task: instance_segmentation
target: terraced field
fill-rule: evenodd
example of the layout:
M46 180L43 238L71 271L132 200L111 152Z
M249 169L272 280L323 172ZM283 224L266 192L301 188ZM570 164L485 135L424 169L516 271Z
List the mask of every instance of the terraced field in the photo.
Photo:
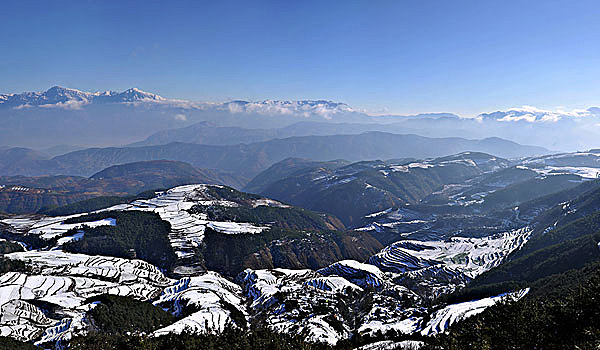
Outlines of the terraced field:
M170 277L154 265L138 259L71 253L61 250L64 244L82 239L89 227L118 226L120 221L110 218L86 221L84 214L61 217L13 217L3 220L14 238L23 235L35 236L51 245L41 249L5 254L5 259L22 262L27 268L23 271L9 272L0 276L0 335L44 345L65 343L74 336L87 333L94 327L88 314L100 303L93 299L102 295L122 296L147 302L170 312L175 318L174 322L151 331L155 336L186 331L201 332L221 332L229 323L242 328L258 324L279 332L304 335L308 341L335 344L357 332L370 335L391 330L415 334L430 334L445 330L450 323L479 311L500 299L493 298L467 304L451 305L432 314L423 305L427 295L422 293L423 288L441 293L450 291L465 284L473 277L501 263L510 252L521 247L529 238L531 230L526 227L481 238L454 237L444 241L421 241L407 240L393 243L363 262L348 259L335 262L318 270L302 269L245 269L233 282L214 272L204 270L197 260L199 249L204 243L205 228L227 235L263 235L271 225L252 222L208 220L208 215L191 209L198 205L208 205L218 208L238 208L242 205L252 208L263 206L283 208L287 207L279 202L251 195L235 200L215 198L215 194L224 188L205 185L179 186L159 194L154 198L111 207L96 212L144 211L157 213L161 219L170 223L169 242L177 254L178 264Z

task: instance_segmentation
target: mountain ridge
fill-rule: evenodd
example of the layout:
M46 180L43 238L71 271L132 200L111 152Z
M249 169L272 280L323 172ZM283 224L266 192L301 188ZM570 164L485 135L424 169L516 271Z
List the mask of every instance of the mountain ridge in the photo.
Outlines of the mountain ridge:
M510 141L497 139L471 140L460 138L429 138L416 135L406 135L377 132L370 132L356 135L309 136L270 140L257 143L219 146L178 143L156 146L92 148L69 153L49 159L32 159L11 164L4 164L0 169L0 175L54 175L63 174L89 176L109 166L139 161L158 160L171 160L188 162L198 168L219 169L225 171L232 171L242 176L251 177L275 163L289 157L307 158L319 161L327 161L333 159L345 159L351 161L402 158L426 158L443 156L468 151L478 151L508 158L549 153L546 149L533 146L523 146Z
M47 176L35 177L13 176L0 176L0 212L14 213L21 214L38 212L39 210L68 205L85 200L96 202L100 202L112 200L121 201L123 196L128 197L141 192L200 182L216 184L224 184L239 187L247 181L233 174L207 169L199 169L192 167L189 163L163 160L154 161L138 162L112 166L94 174L90 177L68 176Z
M223 131L224 139L212 135L195 140L191 136L166 140L218 144L235 144L235 136L240 136L239 142L251 143L276 138L313 135L356 134L368 131L388 131L404 134L413 133L428 137L460 137L472 139L482 139L493 136L509 139L524 144L533 144L555 150L566 151L596 147L599 134L600 113L598 108L594 107L579 111L547 111L531 107L515 108L489 113L483 113L473 118L466 118L450 113L425 113L413 115L372 115L342 102L323 100L282 100L268 99L260 101L197 102L181 99L167 98L135 88L119 92L88 92L56 86L41 92L12 93L0 95L0 138L5 145L42 149L48 149L61 144L102 147L138 143L159 132L187 127L199 122L217 123L221 127L252 129ZM284 129L300 122L312 122L321 124L306 124Z

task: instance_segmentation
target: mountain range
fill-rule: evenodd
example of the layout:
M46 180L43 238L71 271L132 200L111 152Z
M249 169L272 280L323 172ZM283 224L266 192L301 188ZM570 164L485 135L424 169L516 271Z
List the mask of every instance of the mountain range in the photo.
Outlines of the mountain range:
M413 135L401 135L379 132L369 132L355 135L307 136L272 140L248 144L217 146L183 143L173 143L155 146L91 148L73 152L51 158L44 159L39 153L25 149L5 149L0 152L6 155L0 163L0 175L25 175L30 176L66 174L70 175L89 176L109 166L140 161L157 160L171 160L187 162L197 168L214 169L229 172L233 172L239 176L250 178L277 162L290 157L305 158L321 161L336 159L345 159L351 161L402 158L426 158L442 156L465 151L475 151L493 154L506 158L521 157L547 153L547 150L539 147L525 146L498 138L490 138L482 140L471 140L460 138L430 138Z
M382 131L433 137L457 137L481 139L491 137L505 138L519 143L537 145L550 149L567 151L594 148L600 132L600 110L596 107L575 111L543 110L532 107L511 108L507 110L481 114L471 118L460 117L451 113L426 113L415 115L369 115L344 103L322 100L280 101L276 100L248 101L236 100L222 103L198 102L166 98L134 88L123 91L88 92L56 86L42 92L0 94L0 139L4 146L17 146L38 149L46 149L61 145L98 146L111 146L128 144L153 145L174 142L186 142L216 144L233 144L235 135L240 135L238 142L248 143L293 136L357 134L369 131ZM216 127L233 128L216 130L218 134L231 135L220 142L217 136L194 136L194 131L212 130Z
M166 102L166 99L158 95L142 91L136 88L131 88L122 92L108 91L92 93L58 86L55 86L43 92L27 92L19 94L0 94L0 107L5 108L20 109L36 107L45 108L55 108L76 109L88 104L117 103L152 102Z
M88 208L95 203L118 203L129 200L139 193L168 188L181 185L200 183L221 184L239 187L246 183L247 179L219 171L203 169L196 169L187 163L163 160L137 162L112 166L102 170L89 177L66 175L29 177L25 176L0 176L0 212L17 214L38 212L40 210L48 212L53 208L69 205L76 202L88 200L86 204L78 206Z
M2 287L3 330L12 338L48 347L58 344L96 343L103 333L115 341L128 332L143 329L152 336L143 342L192 340L209 331L229 337L227 323L240 330L267 328L282 338L301 333L304 348L379 349L405 345L423 349L449 348L453 344L485 348L487 338L510 343L531 344L531 348L555 348L551 344L585 344L597 322L599 243L600 182L594 179L600 163L600 150L511 160L482 153L466 152L433 159L348 162L287 159L256 177L249 185L288 196L290 202L303 199L305 205L335 211L343 217L299 207L274 199L219 185L186 185L112 202L82 203L61 208L51 215L0 216ZM111 167L93 176L88 181L108 181L132 175L138 179L164 177L161 161ZM187 164L174 163L175 174L197 173ZM368 195L369 191L383 194L384 200ZM496 206L481 205L493 197ZM11 344L8 339L0 338L0 345ZM483 340L472 332L487 334ZM343 221L356 228L350 231ZM534 331L539 337L527 337Z

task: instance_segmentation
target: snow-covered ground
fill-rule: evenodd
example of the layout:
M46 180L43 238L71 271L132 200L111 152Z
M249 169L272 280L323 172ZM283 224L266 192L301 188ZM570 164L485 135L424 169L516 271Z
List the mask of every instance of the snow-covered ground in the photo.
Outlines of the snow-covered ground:
M345 327L341 330L331 325L329 318L331 314L326 315L313 312L313 307L318 304L322 308L328 309L334 316L336 312L336 297L338 293L363 290L361 288L345 279L337 276L323 276L311 270L293 270L285 269L255 270L247 269L238 276L238 281L242 284L245 294L252 302L251 307L257 312L266 313L266 323L269 328L279 332L294 334L303 333L307 341L314 342L322 342L334 345L340 340L350 336L350 331ZM286 306L285 300L293 302L294 306ZM305 313L305 318L300 314Z
M529 288L511 293L507 293L492 297L472 301L449 305L433 314L430 320L420 333L424 335L431 335L445 331L454 323L460 320L464 319L482 312L488 307L493 305L505 299L517 300L528 294Z
M241 314L245 315L241 287L210 271L194 277L175 280L167 278L155 266L143 261L69 253L57 250L49 251L30 251L7 254L6 258L24 261L37 273L31 274L11 272L0 275L0 335L7 336L26 341L35 340L40 344L70 339L73 335L82 334L89 325L85 313L96 304L85 302L88 298L104 294L126 296L165 307L177 315L181 313L182 308L193 308L195 312L171 325L158 330L154 334L159 335L171 332L180 333L185 329L201 332L221 331L227 323L233 323L231 316L231 308L237 308ZM56 314L61 318L50 319L31 301L50 303L58 307Z
M572 174L577 175L585 179L595 179L600 177L600 167L591 167L559 166L530 167L521 165L516 167L518 168L532 170L544 176L548 176L562 174Z
M394 341L386 340L388 341L381 341L359 347L355 350L416 350L420 348L424 343L420 341L407 340L398 342Z
M180 315L184 308L193 308L194 312L190 315L181 319L170 325L155 331L153 335L157 336L169 333L175 333L179 334L184 331L205 332L222 331L227 324L235 324L240 321L233 319L229 308L236 308L240 314L246 315L243 306L243 299L241 287L227 280L215 272L208 272L203 275L181 279L174 284L164 289L161 295L153 304L161 306L170 306L175 315ZM247 324L236 324L244 328Z
M362 263L352 260L342 260L319 270L317 272L325 276L340 276L359 286L364 287L369 286L377 288L383 286L386 277L380 269L374 265Z
M390 330L394 330L399 333L410 334L417 332L419 330L419 326L422 321L422 318L416 318L411 317L407 318L401 318L397 320L393 319L381 320L373 320L363 323L360 327L358 331L361 333L368 334L374 336L379 332L384 333Z
M47 240L64 235L68 231L72 229L79 229L84 225L88 227L109 226L117 225L114 219L110 218L94 221L72 224L65 224L64 221L70 218L78 217L83 215L79 214L78 215L74 215L58 217L44 217L38 218L34 217L12 218L2 220L1 222L9 225L18 231L27 232L38 235L42 238Z
M151 300L165 287L173 282L167 278L155 267L145 261L67 253L57 250L51 251L30 251L6 254L5 258L24 261L35 273L8 272L0 276L0 308L2 312L0 323L0 334L27 341L36 339L39 343L52 342L69 338L74 334L82 332L84 328L83 322L85 313L92 306L84 301L88 298L103 294L127 296L141 300ZM51 319L43 315L41 310L30 301L46 302L59 307L57 314L61 315L61 319Z
M156 197L146 200L137 200L127 204L121 204L98 211L148 211L157 213L164 220L171 224L170 241L178 258L183 259L194 259L198 247L202 244L205 230L208 227L218 232L229 234L258 234L269 228L265 226L258 226L251 223L209 221L204 214L194 214L189 211L195 205L215 205L229 207L235 207L240 205L232 201L211 199L206 193L210 187L221 187L221 186L200 184L179 186L157 194ZM115 219L106 219L75 224L65 224L64 221L70 218L81 216L85 214L78 214L69 216L55 217L28 216L5 219L0 222L10 225L15 231L26 232L38 235L45 240L63 236L69 229L78 229L83 226L94 227L104 225L115 225ZM288 207L278 201L262 198L251 200L250 207L265 206ZM75 235L70 237L59 238L59 242L63 244L71 240L78 239L82 236ZM179 269L192 272L199 269L190 267Z
M380 252L369 259L369 263L379 267L383 271L402 273L424 269L432 266L447 267L459 271L472 278L500 264L504 258L513 251L520 248L528 239L531 233L530 228L524 228L481 238L453 237L444 241L424 241L402 240L387 246Z
M393 285L393 281L376 266L349 260L340 261L318 271L281 269L263 270L245 270L234 283L213 272L207 272L177 280L167 278L155 267L145 261L69 253L58 250L17 252L5 255L8 259L21 260L34 269L34 274L10 272L0 276L0 335L45 344L69 339L74 335L85 333L89 325L85 315L95 304L85 302L88 298L103 294L121 295L151 302L177 315L190 314L176 322L153 332L155 336L187 330L198 332L218 332L223 330L226 324L250 321L249 314L264 313L266 325L275 331L295 334L302 332L308 341L333 344L350 336L352 328L338 317L340 295L360 295L365 290L360 286L386 287L373 295L373 302L368 313L358 318L357 331L374 335L379 331L385 332L391 329L401 332L430 334L443 331L453 322L477 313L500 300L502 296L448 306L434 313L426 326L421 316L426 309L404 306L407 299L418 300L416 295L404 287ZM49 319L33 301L57 305L57 312ZM381 343L372 349L383 348L386 343ZM513 295L523 296L525 291ZM246 310L248 302L252 311ZM321 311L315 312L317 304Z
M444 331L451 323L479 312L500 300L501 296L448 306L434 313L426 324L428 310L421 306L422 297L401 282L405 279L420 280L429 289L446 291L501 263L509 253L521 247L528 239L531 232L527 227L482 238L454 237L444 241L400 241L388 246L365 262L341 260L316 271L305 269L247 269L240 274L234 283L214 272L205 272L188 264L201 244L206 227L227 234L259 234L269 227L240 222L221 222L208 220L205 214L194 214L190 209L197 204L236 207L240 203L212 198L207 193L208 185L178 186L147 200L140 200L101 210L138 210L155 212L171 224L170 242L190 276L172 280L156 267L141 260L68 253L61 250L61 245L86 235L83 226L118 225L113 218L77 224L63 224L66 219L80 215L50 218L32 216L2 220L15 231L34 233L45 239L59 238L57 245L50 250L17 252L4 255L9 259L22 261L32 269L28 273L12 272L0 275L0 335L43 344L66 340L75 335L84 333L89 326L86 314L95 304L86 302L88 298L103 294L121 295L152 303L181 317L175 323L154 331L154 336L191 330L197 332L220 332L230 323L240 326L255 319L264 320L264 325L279 332L305 335L308 341L334 344L356 332L373 335L393 329L399 332L431 334ZM390 209L369 216L390 216L407 225L420 225L427 222L419 214L404 208ZM352 303L368 294L361 311L353 314L351 323L341 315L340 306ZM286 207L279 202L267 199L252 199L243 205ZM57 311L46 315L39 306L41 302L56 305ZM387 349L399 343L382 342L363 349ZM73 229L76 234L65 236L66 232ZM525 291L510 296L521 297ZM422 167L420 163L408 168Z
M86 234L81 228L118 224L112 218L75 224L64 224L65 220L85 214L67 216L57 217L23 216L3 220L13 231L38 235L43 239L58 238L56 247L43 251L29 251L7 254L7 258L24 262L36 272L32 274L13 272L0 276L0 307L3 311L0 321L0 335L9 336L22 340L37 340L39 344L68 338L84 329L85 313L92 305L84 303L87 298L102 294L115 294L153 302L178 314L185 307L195 309L193 313L171 325L156 331L155 335L173 332L179 333L185 329L203 332L223 329L227 323L239 322L239 316L235 322L231 316L233 308L245 315L242 299L241 287L212 272L202 273L198 269L190 268L193 277L176 280L169 279L156 267L144 261L69 253L60 250L61 245L72 240L80 239ZM137 200L129 204L116 205L99 211L124 211L135 210L156 212L171 225L170 241L180 259L190 257L195 248L201 244L206 227L227 234L259 234L268 227L245 223L209 221L204 214L191 214L190 209L195 205L215 205L231 207L240 206L234 202L214 199L206 195L210 185L191 185L176 187L147 200ZM39 308L30 303L33 299L59 305L62 319L47 319ZM279 202L268 199L250 200L250 207L265 206L287 207ZM65 236L67 231L77 229L76 234Z
M207 188L214 185L185 185L173 188L159 194L155 197L147 200L138 200L131 203L114 206L104 210L137 210L154 212L159 214L163 220L168 221L171 225L172 230L169 236L170 242L179 258L189 258L194 256L197 247L201 244L204 237L204 232L207 226L216 231L228 234L257 234L268 228L263 226L256 226L250 223L218 222L208 220L204 214L193 214L188 211L195 205L216 205L230 207L240 206L236 203L224 200L213 200L205 195ZM263 201L257 200L255 205L278 205L278 201Z

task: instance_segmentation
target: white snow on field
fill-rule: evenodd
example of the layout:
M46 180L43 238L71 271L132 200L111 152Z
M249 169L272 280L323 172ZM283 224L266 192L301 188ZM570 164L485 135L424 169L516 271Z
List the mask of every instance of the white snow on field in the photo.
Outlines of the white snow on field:
M363 287L370 286L375 287L382 287L386 278L384 273L376 266L359 262L354 260L341 260L317 271L320 275L328 276L335 275L340 276L357 285Z
M585 162L590 163L597 162L600 166L600 153L588 152L576 152L572 153L567 153L555 154L543 156L524 159L521 163L528 164L543 164L554 165L558 161L563 161L567 160L574 165L578 163Z
M336 329L324 318L331 317L338 317L337 301L338 293L345 293L350 290L360 291L361 288L339 276L332 276L324 277L311 270L293 270L285 269L255 270L247 269L238 276L238 281L242 284L245 295L253 301L251 307L255 310L267 312L266 324L269 328L279 332L294 334L306 334L306 341L336 344L339 340L350 337L349 330L343 325L344 330ZM330 310L329 315L317 314L313 312L315 303ZM292 302L289 309L284 300ZM301 313L309 316L300 317Z
M341 333L332 327L325 319L326 316L322 315L313 315L294 323L281 319L271 318L269 328L280 333L298 334L298 330L301 330L305 341L315 343L325 343L331 345L335 345L339 340L348 338L350 334L349 331L345 330Z
M62 237L58 239L56 244L57 246L61 246L66 243L74 241L77 241L83 238L84 234L84 232L83 230L79 230L74 234L70 236L68 236Z
M64 224L65 219L85 214L54 218L36 217L4 219L4 223L11 225L13 230L34 233L45 239L59 237L57 246L47 251L29 251L4 254L6 258L22 261L33 269L31 273L10 272L0 276L0 334L44 346L85 333L90 325L85 313L96 304L86 302L88 298L103 294L121 295L150 302L178 316L187 315L174 323L153 332L153 336L186 331L201 332L220 332L230 322L240 326L253 318L248 315L264 317L264 326L279 332L305 335L307 341L334 344L351 336L352 332L374 334L392 329L404 333L434 334L445 331L450 324L475 314L501 300L501 296L448 306L434 313L427 325L422 322L427 311L420 303L420 297L403 284L402 280L415 281L434 291L460 284L501 263L506 256L523 245L529 238L531 231L528 227L483 238L454 237L445 241L399 241L385 248L364 263L353 260L342 260L316 271L305 269L275 269L257 270L247 269L238 275L237 285L214 272L203 272L194 255L202 243L206 227L225 234L259 234L269 228L248 223L209 221L206 214L193 214L188 211L196 204L236 207L243 204L216 199L208 185L188 185L174 188L147 200L141 200L101 210L137 210L155 212L171 224L170 241L182 263L174 272L189 276L178 280L167 278L158 268L144 261L69 253L59 250L62 244L85 237L84 226L116 225L114 218L71 225ZM369 309L350 321L341 318L339 303L372 287L376 290L370 296ZM394 224L419 225L426 222L418 214L404 208L390 209L366 216L386 215L397 222L376 224L368 229L380 229ZM287 207L282 203L267 199L252 199L242 203L251 207L264 206ZM363 349L388 349L401 343L379 342ZM39 303L49 303L56 306L56 312L44 314ZM428 168L430 164L412 163L405 168ZM527 290L508 295L515 298L521 298ZM70 229L79 230L71 236L63 235Z
M31 251L11 253L4 255L6 258L23 261L41 270L43 274L53 274L69 276L84 276L88 277L106 279L126 285L131 284L136 282L148 284L154 286L167 286L171 281L163 275L158 268L151 264L141 260L132 260L112 257L98 256L92 256L83 254L69 253L57 250L49 251Z
M365 218L369 218L376 217L382 215L387 214L391 212L393 208L388 208L388 209L381 211L377 212L364 216Z
M253 300L252 308L263 308L271 305L273 296L278 292L287 293L303 289L303 281L320 276L313 271L308 269L293 270L277 268L268 270L257 270L247 269L238 275L238 279L244 287L245 294Z
M165 192L159 193L156 197L146 200L137 200L129 204L119 205L104 209L108 211L113 210L137 210L154 212L160 215L161 219L170 222L172 231L169 236L172 245L178 257L182 258L194 255L194 248L198 247L202 242L206 221L199 215L190 214L187 210L191 209L194 204L193 195L195 191L205 189L205 185L187 185L173 188Z
M442 161L438 163L441 167L447 164L461 164L474 167L476 167L479 165L472 159L456 159L452 160ZM493 158L486 161L489 162L494 161L497 159Z
M472 301L449 305L433 314L430 320L420 333L424 335L431 335L445 331L454 323L460 320L464 319L482 312L488 307L493 305L505 299L517 300L528 294L529 288L512 293L506 293L493 297Z
M417 318L411 317L399 320L389 319L381 320L372 320L364 323L358 328L359 333L363 334L368 334L374 337L378 332L385 333L390 330L394 330L398 332L398 333L411 334L419 330L419 328L422 318Z
M87 307L84 302L87 298L102 294L111 294L128 296L143 300L147 300L159 290L156 286L140 283L125 284L119 277L109 281L86 277L39 275L28 275L17 272L10 272L0 276L0 307L2 311L0 326L3 335L26 341L32 340L42 334L40 341L42 343L70 337L73 332L80 332L83 328L81 323ZM46 318L38 308L26 302L34 300L51 303L60 307L64 316L59 321ZM26 325L30 331L24 332L22 325Z
M162 274L155 266L140 260L132 260L109 257L69 253L57 250L49 251L30 251L5 254L5 258L22 261L33 268L34 274L27 274L19 272L10 272L0 275L0 334L26 341L37 340L36 344L43 344L68 339L75 334L86 332L85 314L92 305L85 302L88 298L103 294L108 294L126 296L141 300L150 300L158 296L161 290L174 282ZM57 306L60 319L47 318L38 307L30 303L32 301L46 302Z
M0 336L6 337L10 337L22 341L26 341L34 339L40 331L40 329L29 323L23 322L20 324L0 325Z
M171 333L177 334L181 334L182 332L205 333L220 332L224 330L225 326L229 323L233 323L229 312L224 309L219 303L219 299L213 294L208 293L201 299L204 304L202 309L168 326L157 330L152 333L153 336L159 336Z
M29 218L23 218L5 219L1 221L4 223L10 225L15 229L19 231L27 231L30 233L38 235L44 239L50 239L64 235L68 230L75 229L79 229L84 225L89 227L106 226L115 226L116 224L115 219L110 218L94 221L72 224L63 224L64 221L70 218L81 216L81 214L76 215L57 217Z
M337 276L330 276L326 277L321 277L313 278L304 282L304 285L313 287L320 290L333 293L339 293L344 291L348 288L352 290L358 291L362 291L362 288L350 282L344 278Z
M425 169L434 167L434 165L433 164L425 163L411 163L407 165L409 166L407 167L412 168L423 168Z
M219 298L233 305L238 306L242 304L242 291L240 286L224 278L215 272L210 271L198 276L182 278L170 286L165 288L159 297L154 303L158 305L167 302L175 302L176 314L180 311L182 307L192 305L201 308L203 304L201 300L195 298L195 294L199 291L208 291L219 296ZM185 305L180 304L183 302Z
M154 212L159 214L163 220L168 221L171 225L172 231L168 236L178 258L190 258L194 256L197 247L202 244L205 228L209 226L216 231L228 234L258 234L268 227L261 227L248 223L216 222L207 220L206 216L202 214L193 214L187 211L195 205L214 205L232 207L237 207L239 204L230 201L210 199L205 193L209 187L220 187L215 185L207 185L201 184L179 186L158 194L153 198L146 200L138 200L129 204L119 205L103 210L137 210ZM280 202L266 200L262 202L256 200L255 205L275 205Z
M69 339L73 336L85 333L87 327L86 312L95 305L84 303L87 298L102 294L122 295L149 301L178 315L193 310L191 314L166 327L155 331L152 336L189 331L196 332L221 332L228 323L246 322L248 315L244 307L247 297L251 299L253 309L266 311L266 326L276 331L294 334L301 332L306 335L306 341L333 344L350 336L350 330L346 324L333 328L331 317L337 318L337 297L348 290L362 292L358 285L387 286L385 294L396 293L384 273L375 266L347 260L332 264L319 273L311 270L274 269L270 270L246 270L237 278L242 287L213 272L207 272L197 276L173 280L166 278L154 266L142 261L69 253L54 250L11 253L6 255L9 259L22 260L41 273L34 275L12 272L0 276L0 335L28 341L35 340L38 346ZM358 327L357 332L372 334L393 329L399 332L431 334L442 331L455 321L477 313L500 300L501 296L448 306L433 315L430 322L422 329L422 318L410 316L410 309L402 310L402 302L387 295L374 295L374 307ZM33 300L47 302L59 306L61 319L48 318L37 306L32 304ZM314 304L327 305L328 314L312 313ZM281 296L288 300L295 300L296 304L289 311ZM411 292L396 285L404 296L411 297ZM523 296L526 291L522 291L517 297ZM309 315L298 318L300 314Z
M391 165L387 167L390 170L380 170L381 173L386 176L389 174L389 171L396 172L408 172L413 168L419 168L426 169L431 168L436 166L433 164L417 162L413 162L406 165Z
M156 331L153 335L160 335L172 332L179 333L185 330L200 332L222 331L226 324L240 321L231 316L232 308L238 309L237 315L246 315L243 305L242 287L227 280L214 272L207 272L199 276L180 279L175 281L165 277L155 266L143 261L69 253L57 250L49 251L31 251L6 254L9 259L20 260L33 267L37 274L29 275L18 272L10 272L0 276L0 335L7 336L26 341L37 340L36 344L44 344L61 340L67 340L74 335L84 333L87 326L85 314L93 305L85 302L88 298L104 294L121 295L145 301L154 301L154 304L167 308L178 315L186 308L192 308L193 313L173 324ZM34 300L50 303L59 307L60 319L51 319L45 316L40 309L29 302Z
M408 166L398 165L392 165L387 168L393 172L408 172L409 170ZM385 176L389 175L389 171L385 170L378 170Z
M252 224L247 223L225 222L219 222L211 221L213 222L208 222L207 226L216 231L221 233L230 234L257 234L268 228L263 226L255 226Z
M408 340L396 342L398 341L384 340L386 341L381 341L361 346L355 350L416 350L425 344L421 341Z
M224 234L258 234L269 228L265 226L257 226L250 223L226 222L208 221L205 214L193 214L188 211L195 205L213 205L231 207L238 207L237 203L224 200L215 200L208 193L209 188L221 186L200 184L180 186L159 193L153 198L145 200L136 200L129 204L121 204L98 211L130 211L134 210L155 212L164 220L171 224L170 240L178 259L194 258L198 248L202 243L206 226ZM14 230L36 234L45 239L49 239L62 236L70 229L79 229L84 226L93 227L105 225L115 225L115 219L106 219L75 224L64 224L65 219L82 216L86 214L76 214L76 215L57 217L19 217L2 220L2 222L11 226ZM262 206L289 207L279 202L264 198L255 200L249 205L253 207ZM59 245L83 237L79 234L59 239ZM193 273L199 269L192 267L178 270L189 270Z
M234 307L245 317L246 314L243 307L242 291L241 287L225 279L215 272L208 272L200 276L183 278L165 289L158 299L153 303L158 306L170 305L174 315L180 315L183 309L191 307L197 311L171 325L155 331L153 335L157 336L169 333L180 333L187 330L198 332L222 331L228 323L234 324L239 321L232 318L229 308ZM245 324L236 326L245 327Z
M76 312L66 312L67 317L62 319L52 326L45 329L40 339L33 344L40 346L44 344L50 344L58 342L70 340L75 335L82 334L86 332L85 328L87 327L84 311L91 306L89 305L83 307Z
M46 317L42 311L33 305L25 301L15 299L7 302L0 306L0 336L10 336L17 339L28 340L33 339L43 328L52 326L55 321Z
M116 226L116 219L109 218L105 219L83 223L71 224L57 223L46 226L40 227L39 226L29 231L31 233L39 235L44 239L51 239L57 236L62 235L71 229L78 229L83 227L84 225L89 227L108 226Z
M380 232L386 229L394 229L402 225L418 225L425 224L429 221L421 220L411 220L407 221L395 221L387 223L383 223L373 222L363 227L358 228L353 230L358 231L373 231ZM410 233L402 233L398 234L402 237Z
M174 281L167 278L154 266L143 261L69 253L59 250L62 244L85 237L84 229L69 236L63 236L69 229L80 229L84 226L93 227L104 225L115 225L115 219L108 219L75 224L63 224L66 219L83 215L78 214L64 217L46 217L30 216L3 220L16 231L34 233L45 239L59 237L57 246L48 251L30 251L8 254L7 258L23 261L41 275L27 275L19 273L0 275L0 306L6 309L4 321L0 321L0 334L23 340L38 340L37 344L65 339L84 329L85 312L90 306L83 303L89 297L101 294L123 295L142 300L150 300L177 313L184 307L193 307L196 311L172 325L156 331L155 336L171 332L179 333L185 329L202 332L222 330L227 323L239 322L239 315L247 314L243 308L241 287L226 280L215 273L205 273L200 276ZM177 187L158 194L155 198L109 207L98 212L115 210L124 211L135 210L155 212L171 224L170 240L179 258L193 257L196 248L202 243L205 227L227 234L258 234L269 227L243 223L208 221L205 214L193 214L187 211L197 204L234 207L240 204L223 200L215 200L209 192L209 185L190 185ZM60 306L62 318L57 320L41 318L41 310L26 300L39 300ZM266 206L289 207L279 202L267 199L257 199L250 202L251 207ZM10 318L9 308L20 315L35 315L30 317L38 322L23 324L26 318L22 316L16 324ZM197 274L200 270L187 263L175 269L177 273ZM7 302L15 300L21 302L18 309ZM237 309L235 320L232 316L232 307ZM26 313L23 308L32 310Z
M562 174L572 174L580 176L586 179L595 179L600 177L600 168L588 167L559 166L546 166L542 168L536 167L529 168L521 166L521 168L532 170L542 175L546 176Z
M266 198L262 198L262 199L253 200L252 203L252 207L257 208L255 207L261 206L278 207L283 208L287 208L291 207L282 203L281 202Z
M530 227L520 229L482 238L453 237L444 241L420 241L404 240L391 244L369 259L369 263L379 267L382 271L401 273L428 268L432 266L447 267L459 271L472 278L500 264L506 256L526 243L531 233Z

